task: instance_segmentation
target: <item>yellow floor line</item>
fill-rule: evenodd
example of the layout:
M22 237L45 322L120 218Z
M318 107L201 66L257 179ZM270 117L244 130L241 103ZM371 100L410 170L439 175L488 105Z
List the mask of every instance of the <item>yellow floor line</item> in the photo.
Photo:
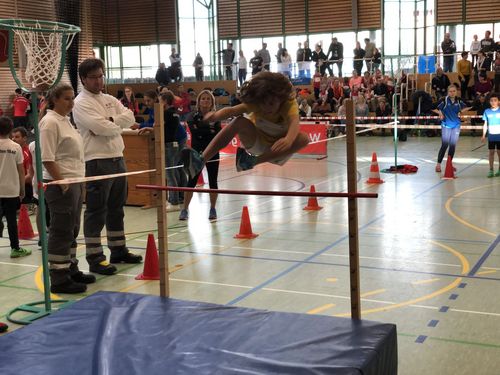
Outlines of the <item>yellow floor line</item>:
M317 314L325 311L335 306L335 304L332 304L330 303L308 311L307 314Z
M374 291L366 292L361 294L360 297L363 298L374 295L379 294L380 294L386 291L386 289L379 289Z
M36 270L35 275L35 283L38 290L43 294L44 294L43 273L43 269L41 266ZM55 294L52 294L51 292L50 296L51 300L58 300L62 299L62 298Z
M372 313L387 311L399 308L416 304L420 302L434 298L456 288L463 281L462 277L457 277L455 281L444 287L432 293L413 299L387 306L365 310L361 312L362 316ZM470 264L465 256L458 251L446 245L440 243L436 241L431 240L430 242L450 252L458 258L462 264L462 274L467 274L470 269ZM340 314L334 316L341 317L347 317L351 316L351 312Z
M452 197L447 200L445 207L449 215L462 224L474 230L488 235L493 237L497 237L497 234L491 232L477 226L465 220L456 214L454 212L451 208L451 204L455 198L457 198L469 192L485 188L500 184L490 184L484 185L466 190L456 194Z
M331 282L336 282L339 280L336 278L327 278L326 281Z
M124 288L118 291L121 292L126 292L137 288L148 283L153 280L143 280L145 281L140 281L128 287Z
M426 284L435 282L440 280L440 278L436 278L432 279L428 279L415 281L410 284L417 285Z
M477 272L476 275L481 275L492 274L498 272L495 270L484 270L486 271Z

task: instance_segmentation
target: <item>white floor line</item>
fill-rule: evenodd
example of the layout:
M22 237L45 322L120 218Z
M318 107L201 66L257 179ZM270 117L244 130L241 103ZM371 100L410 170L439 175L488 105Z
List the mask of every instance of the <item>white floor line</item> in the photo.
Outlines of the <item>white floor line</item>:
M6 262L0 262L0 264L4 265L15 266L31 268L37 268L40 266L38 265L24 264L20 263Z
M457 264L452 264L431 262L415 261L403 259L396 258L374 257L364 256L360 256L360 259L366 259L377 260L390 261L410 263L421 264L433 265L453 267L463 267ZM237 249L252 250L268 252L286 253L293 254L297 254L312 255L315 253L309 252L304 252L284 250L279 250L259 248L249 247L234 246L233 248ZM348 255L340 254L331 254L325 253L320 256L340 257L344 258L348 258Z
M273 292L306 295L341 299L346 300L350 300L349 296L336 295L323 293L309 292L297 291L272 288L262 288L262 290ZM196 284L201 284L221 286L225 286L235 288L248 289L252 289L252 286L232 284L203 281L190 280L184 279L170 278L171 281L175 281ZM500 313L466 310L450 308L450 311L462 313L496 316L500 316ZM389 305L394 305L400 302L385 301L372 299L361 298L361 301L366 302L370 302ZM408 306L411 307L432 310L439 310L440 307L424 305L413 304ZM137 275L117 273L117 275L129 277L134 277Z

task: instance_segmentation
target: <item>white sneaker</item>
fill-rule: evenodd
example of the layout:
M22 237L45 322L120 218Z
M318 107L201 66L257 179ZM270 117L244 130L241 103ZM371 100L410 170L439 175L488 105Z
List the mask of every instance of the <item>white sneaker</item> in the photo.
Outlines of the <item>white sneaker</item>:
M173 205L169 203L168 202L166 209L167 212L174 212L179 211L181 210L181 206L179 205Z

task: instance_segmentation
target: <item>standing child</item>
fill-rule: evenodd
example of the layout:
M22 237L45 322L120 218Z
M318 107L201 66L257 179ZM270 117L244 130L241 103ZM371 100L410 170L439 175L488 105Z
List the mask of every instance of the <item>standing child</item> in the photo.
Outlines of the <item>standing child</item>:
M11 251L10 258L16 258L26 256L31 254L30 250L24 249L19 247L18 231L16 213L25 194L25 177L23 163L23 155L21 147L8 138L13 128L12 120L6 117L0 117L0 207L7 220Z
M448 94L438 106L438 109L433 111L441 117L442 144L438 153L437 166L436 164L435 171L439 173L441 172L441 163L445 153L448 148L448 157L454 158L455 148L459 138L461 121L459 116L460 112L465 111L470 109L470 107L466 107L465 103L457 96L457 87L451 84L448 88Z
M238 134L244 148L238 148L236 158L236 167L238 171L252 169L255 165L266 162L282 165L295 153L307 145L309 141L307 135L299 131L299 112L292 85L288 78L279 73L261 72L243 85L241 89L241 98L242 104L206 114L203 120L210 121L219 121L226 118L235 117L233 121L219 132L201 154L189 148L183 149L182 156L186 173L192 178L203 168L205 161L209 160L224 147Z
M485 110L483 117L484 123L482 141L485 142L487 132L488 134L489 164L490 170L487 177L500 177L500 114L498 94L492 94L490 97L490 102L491 108ZM494 174L494 162L495 148L499 159L499 170Z

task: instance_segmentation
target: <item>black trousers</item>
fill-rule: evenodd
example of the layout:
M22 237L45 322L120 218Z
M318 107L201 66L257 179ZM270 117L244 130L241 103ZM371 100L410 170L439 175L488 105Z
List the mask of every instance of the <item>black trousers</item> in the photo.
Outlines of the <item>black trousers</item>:
M89 182L86 185L86 209L84 215L84 233L86 248L86 257L89 264L99 263L105 259L101 242L101 233L105 225L107 232L107 244L112 253L119 255L127 252L124 229L124 207L127 197L127 181L126 177L120 177L111 179ZM127 172L124 160L121 156L117 158L101 159L97 159L86 162L86 177Z
M20 207L20 200L18 196L13 198L0 198L0 221L5 216L7 221L8 231L11 249L18 249L19 247L18 229L17 222L17 211Z
M49 231L48 244L48 256L51 282L54 286L65 282L71 274L78 272L78 261L76 257L77 244L76 240L79 234L80 228L80 222L83 199L83 184L71 184L65 194L58 185L49 185L46 190L45 196L51 215L51 223Z
M219 161L211 161L204 164L207 169L210 189L218 189L218 183ZM188 181L187 187L193 188L196 187L199 175L203 172L201 172ZM220 157L220 153L215 154L210 160L218 160ZM198 151L200 150L195 150Z

